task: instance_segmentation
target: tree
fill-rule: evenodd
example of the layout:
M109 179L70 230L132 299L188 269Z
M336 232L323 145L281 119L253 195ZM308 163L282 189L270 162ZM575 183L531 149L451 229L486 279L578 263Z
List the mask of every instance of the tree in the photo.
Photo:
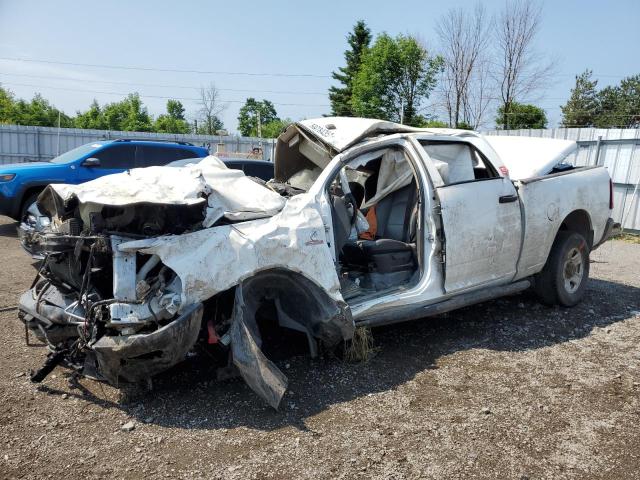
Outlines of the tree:
M152 120L146 108L143 104L138 93L131 93L124 100L106 105L104 108L104 114L108 130L137 131L145 132L153 130Z
M70 127L73 123L71 118L53 106L37 92L30 102L20 99L15 99L14 94L10 91L0 87L0 123L10 124L54 127L59 125L62 127Z
M570 97L565 105L561 107L563 115L562 124L565 127L590 127L596 124L600 108L598 94L596 90L597 84L597 80L592 80L592 71L588 69L581 74L576 76L575 86L571 91Z
M624 123L627 128L640 128L640 74L625 78L621 81L620 88L623 108L622 111Z
M0 87L0 124L11 124L16 123L14 119L15 117L15 101L13 92L7 89Z
M200 91L199 106L200 104L199 116L200 124L198 128L199 133L210 135L214 135L219 130L223 128L222 123L219 118L220 114L225 110L226 105L222 103L219 96L219 92L214 83L210 83L208 87L201 87Z
M510 129L543 129L547 127L547 119L544 110L534 105L516 103L512 101L509 105L509 111L505 112L503 104L498 110L496 121L497 126L503 124L505 116L509 116L507 123Z
M96 99L94 99L88 110L85 112L78 111L74 120L74 125L76 128L89 129L107 129L107 122L104 113Z
M36 93L28 105L25 117L23 119L21 124L37 126L58 126L58 124L62 127L72 127L72 119L68 116L53 106L40 94Z
M243 136L258 136L258 122L261 128L266 125L274 121L279 121L275 107L272 102L266 100L258 101L250 97L240 109L238 119L238 129ZM262 135L264 138L264 132L260 132Z
M438 120L432 119L428 119L418 114L415 118L415 122L413 126L424 128L449 128L449 123Z
M472 125L476 128L481 123L483 115L489 103L489 97L486 93L487 58L485 53L489 40L489 25L484 8L481 4L477 4L474 11L460 7L451 9L437 22L436 31L440 40L444 61L444 71L442 80L444 105L449 118L449 124L453 127L458 128L461 121Z
M598 95L600 112L596 121L596 126L603 128L609 127L628 128L640 128L640 74L622 79L618 86L608 87L601 90Z
M220 130L224 130L224 125L222 120L217 116L213 116L210 120L203 123L197 124L197 127L195 133L205 135L210 135L209 132L212 131L214 135Z
M539 31L541 16L541 8L531 0L515 0L507 3L498 18L495 30L496 34L498 57L498 67L495 73L500 92L503 116L500 124L505 128L512 128L509 123L512 104L544 88L548 81L554 68L553 62L542 61L534 49L535 39Z
M364 21L360 20L355 25L352 32L346 37L350 48L344 52L346 67L339 67L338 72L332 72L332 78L342 84L342 87L334 86L330 87L329 92L329 97L331 104L332 114L338 116L354 116L354 112L351 104L352 96L353 83L360 68L364 52L368 49L371 39L371 33Z
M262 126L262 138L277 138L287 126L294 122L292 119L286 118L284 119L279 119L273 120Z
M154 121L154 131L161 133L188 133L190 130L190 126L186 121L184 115L185 110L181 102L177 100L169 99L166 106L167 112L166 114L162 114Z
M441 71L443 60L438 56L430 56L427 51L414 37L401 35L394 38L385 33L378 36L373 46L364 53L361 66L353 85L352 100L353 110L357 115L395 121L412 125L418 121L417 115L421 102L428 98L436 83L436 74Z

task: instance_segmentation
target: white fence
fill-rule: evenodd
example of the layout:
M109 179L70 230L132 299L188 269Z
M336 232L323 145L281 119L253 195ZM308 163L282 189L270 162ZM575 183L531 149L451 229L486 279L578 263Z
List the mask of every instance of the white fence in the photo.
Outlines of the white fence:
M638 186L640 179L640 129L607 129L585 128L558 128L541 130L532 129L514 130L499 130L487 132L484 134L538 137L573 140L577 142L579 146L578 151L567 160L571 163L579 166L590 165L602 165L606 167L614 183L614 219L622 223L625 230L640 231L640 190Z
M145 140L158 140L188 142L195 145L207 147L211 153L222 151L230 156L234 153L249 154L262 147L261 159L272 161L275 141L271 139L262 139L250 137L228 136L217 136L182 134L166 134L142 132L132 132L97 130L69 129L60 129L52 127L40 127L9 125L0 125L0 165L10 163L40 161L45 161L74 148L87 143L101 140L123 138Z

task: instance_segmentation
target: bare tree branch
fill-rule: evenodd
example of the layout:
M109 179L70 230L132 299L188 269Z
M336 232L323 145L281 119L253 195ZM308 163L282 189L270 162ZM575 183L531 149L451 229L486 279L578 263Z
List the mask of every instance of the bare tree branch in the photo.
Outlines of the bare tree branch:
M226 109L227 105L220 102L219 93L214 83L210 83L208 87L201 87L200 92L200 96L198 103L201 107L199 111L199 117L204 127L206 134L212 135L216 134L215 127L219 122L218 116Z
M509 106L516 101L520 101L538 91L542 90L547 86L555 68L555 62L545 60L535 52L535 39L539 31L542 11L541 6L533 0L516 0L506 3L496 22L495 35L498 54L495 76L498 84L504 114L502 120L503 128L508 128Z
M443 103L448 115L449 123L453 128L463 122L476 126L481 123L482 117L486 109L488 97L485 90L487 86L486 77L486 51L490 38L489 32L490 22L482 4L478 3L473 11L460 7L450 9L437 23L436 29L441 45L445 62L444 72L442 80L442 91ZM481 88L482 91L471 92L472 88Z

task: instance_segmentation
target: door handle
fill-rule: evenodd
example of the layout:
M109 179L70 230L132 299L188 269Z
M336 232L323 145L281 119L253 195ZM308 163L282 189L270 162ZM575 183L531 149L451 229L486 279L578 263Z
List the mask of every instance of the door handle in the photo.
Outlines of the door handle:
M509 203L514 202L518 200L518 196L516 195L505 195L499 197L499 203Z

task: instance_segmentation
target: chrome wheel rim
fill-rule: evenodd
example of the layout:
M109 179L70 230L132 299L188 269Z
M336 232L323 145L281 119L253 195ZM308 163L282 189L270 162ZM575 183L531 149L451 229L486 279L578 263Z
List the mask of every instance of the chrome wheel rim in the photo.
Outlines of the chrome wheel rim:
M579 288L583 280L584 274L584 266L583 257L579 249L574 247L568 251L564 261L563 275L565 290L569 293L575 293Z

